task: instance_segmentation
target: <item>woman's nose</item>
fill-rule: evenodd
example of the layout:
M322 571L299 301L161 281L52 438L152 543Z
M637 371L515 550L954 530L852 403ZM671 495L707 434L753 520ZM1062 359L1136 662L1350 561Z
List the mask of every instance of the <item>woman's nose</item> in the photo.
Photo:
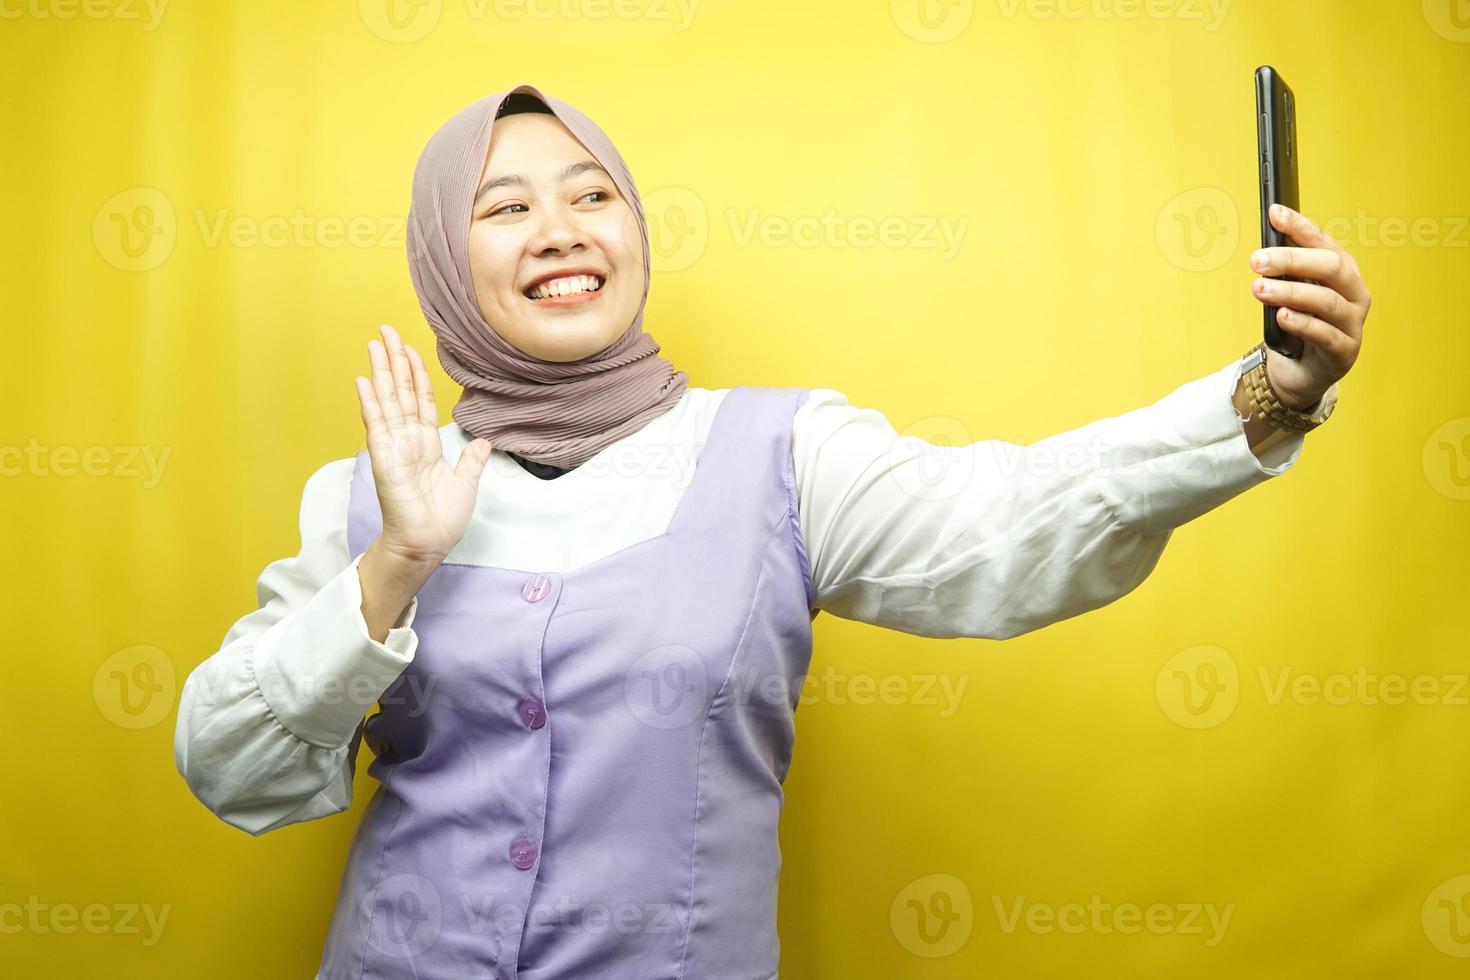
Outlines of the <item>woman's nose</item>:
M541 208L540 217L533 239L533 250L538 254L549 250L566 251L584 242L585 234L577 223L575 214L564 208L558 207Z

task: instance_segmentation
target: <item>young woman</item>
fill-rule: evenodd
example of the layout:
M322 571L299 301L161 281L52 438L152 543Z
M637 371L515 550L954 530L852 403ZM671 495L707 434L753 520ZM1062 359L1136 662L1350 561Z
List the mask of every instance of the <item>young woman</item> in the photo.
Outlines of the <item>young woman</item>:
M526 84L482 99L452 117L429 141L415 171L409 227L409 269L445 370L465 391L441 427L424 359L388 326L369 346L372 379L356 379L367 448L314 472L302 495L300 554L271 563L258 580L261 608L239 620L184 686L175 742L176 763L197 797L223 820L254 835L348 809L360 741L376 753L368 771L379 783L353 841L318 978L774 978L777 968L778 818L817 611L926 636L1008 638L1106 604L1134 589L1153 569L1173 529L1296 463L1305 431L1325 417L1358 350L1369 300L1353 260L1298 213L1275 219L1302 247L1270 249L1256 271L1317 282L1270 281L1284 327L1307 341L1298 361L1272 353L1246 377L1236 360L1149 405L1025 447L993 440L952 448L899 438L884 417L831 389L690 387L642 326L649 281L649 240L640 198L623 160L599 127L573 107Z

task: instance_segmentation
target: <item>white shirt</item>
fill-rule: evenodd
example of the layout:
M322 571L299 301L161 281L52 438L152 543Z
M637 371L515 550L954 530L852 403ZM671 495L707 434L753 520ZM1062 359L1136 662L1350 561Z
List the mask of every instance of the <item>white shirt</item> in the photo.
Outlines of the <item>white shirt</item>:
M945 446L903 436L877 410L852 406L840 391L815 388L794 416L792 448L801 529L811 563L817 607L833 615L929 637L1010 638L1110 603L1136 588L1153 569L1173 529L1296 464L1305 438L1295 433L1257 459L1231 401L1241 363L1236 360L1144 407L1024 446L995 439ZM415 598L381 644L371 639L361 613L360 581L345 538L353 456L325 464L307 479L300 509L301 552L270 563L257 578L258 608L231 626L220 649L190 673L182 692L175 736L176 765L197 797L219 818L253 835L348 809L364 714L415 656ZM688 388L675 407L558 478L539 479L498 449L491 452L468 528L447 561L564 573L663 533L690 478L720 402L729 389ZM447 462L453 465L471 436L453 422L439 428ZM1336 400L1335 384L1321 404Z

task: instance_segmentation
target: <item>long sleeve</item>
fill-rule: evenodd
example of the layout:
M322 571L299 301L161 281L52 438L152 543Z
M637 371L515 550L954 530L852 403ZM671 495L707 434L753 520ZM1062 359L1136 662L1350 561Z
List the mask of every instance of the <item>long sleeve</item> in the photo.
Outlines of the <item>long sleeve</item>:
M1011 638L1110 603L1136 588L1154 568L1173 529L1296 464L1305 437L1294 433L1259 459L1251 451L1231 397L1241 366L1238 359L1151 404L1024 446L994 439L949 447L898 434L879 411L851 406L839 391L815 388L798 411L792 428L800 523L812 568L817 607L840 617L930 637Z
M299 555L269 563L257 580L258 609L238 620L226 634L222 647L191 672L182 690L174 741L175 763L195 796L224 821L255 836L280 827L341 812L349 807L365 712L412 660L418 643L412 627L418 599L412 601L383 644L372 640L362 617L358 559L349 560L346 523L353 458L331 461L309 477L301 498Z

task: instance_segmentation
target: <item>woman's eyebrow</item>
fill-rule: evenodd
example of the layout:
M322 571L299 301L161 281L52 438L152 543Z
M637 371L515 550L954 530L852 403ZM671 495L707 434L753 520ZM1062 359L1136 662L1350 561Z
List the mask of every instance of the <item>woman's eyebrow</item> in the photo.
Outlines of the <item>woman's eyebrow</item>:
M611 180L610 174L595 160L585 160L568 165L558 176L558 181L565 182L587 172L597 172ZM477 192L473 203L478 204L485 194L500 186L526 186L526 180L519 174L510 174L493 179L484 184Z

